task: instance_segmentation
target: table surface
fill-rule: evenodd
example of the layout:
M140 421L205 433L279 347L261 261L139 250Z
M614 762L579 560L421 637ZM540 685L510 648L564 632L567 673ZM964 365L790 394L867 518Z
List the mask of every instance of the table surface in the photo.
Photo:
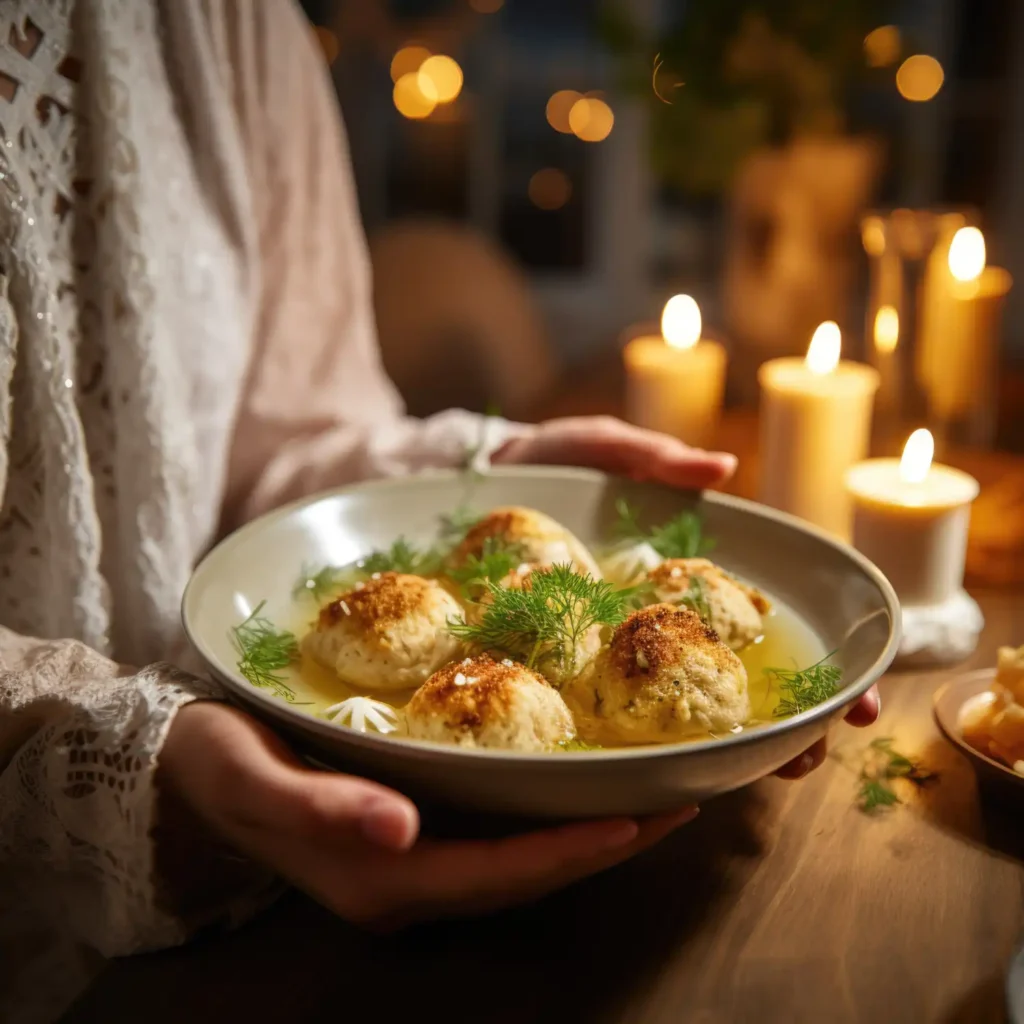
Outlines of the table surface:
M71 1022L163 1022L363 1020L442 1020L496 1024L559 1021L616 1024L851 1022L983 1024L1005 1020L1004 978L1024 924L1024 804L1002 794L980 791L969 763L939 735L931 714L932 694L942 683L974 668L992 666L998 645L1024 643L1024 589L974 589L987 621L980 647L968 662L951 670L890 674L882 681L883 715L870 731L838 727L831 757L810 778L794 784L772 778L706 804L699 819L642 857L529 907L471 922L438 924L388 938L369 937L339 922L304 897L290 894L257 921L231 934L200 940L185 948L114 963L65 1019ZM870 739L884 736L940 776L933 786L899 791L903 803L875 817L856 809L856 766ZM586 401L551 412L601 411Z

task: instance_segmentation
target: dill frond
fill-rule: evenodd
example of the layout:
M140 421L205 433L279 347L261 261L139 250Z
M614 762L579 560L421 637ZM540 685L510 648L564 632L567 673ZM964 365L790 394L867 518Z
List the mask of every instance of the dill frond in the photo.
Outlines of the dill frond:
M570 565L556 565L531 574L529 589L504 589L490 579L484 583L490 601L479 623L448 622L453 635L486 651L498 652L520 661L531 669L543 663L553 661L561 675L571 674L575 667L576 647L588 630L595 625L618 626L626 616L631 592L616 589L608 582L595 580L588 574L577 573Z
M474 594L479 595L488 582L498 584L523 562L524 552L522 545L517 543L510 543L499 537L490 537L485 539L480 556L470 553L464 564L446 569L446 575L461 584L464 595L469 599L473 599Z
M774 712L776 718L789 717L810 709L830 698L838 691L842 673L838 667L827 663L833 652L816 664L804 669L764 668L764 674L778 687L782 696Z
M676 603L697 613L706 625L711 625L711 613L706 583L702 576L694 575L690 577L687 591L677 599Z
M904 779L918 786L924 786L936 780L938 775L892 748L894 740L890 737L879 737L872 741L865 752L859 778L857 805L864 812L870 814L902 802L893 785L893 780Z
M232 628L232 640L240 656L237 665L240 673L253 685L271 690L275 695L291 703L295 703L295 693L279 673L298 660L299 650L296 636L289 631L279 630L267 619L260 614L266 602L262 601L244 622Z
M647 530L640 527L638 512L624 499L620 498L616 503L618 518L615 531L622 537L648 543L663 558L668 559L697 557L707 553L714 548L713 540L704 536L701 517L693 511L684 510L667 522Z
M480 513L474 510L464 502L458 505L453 511L440 517L439 538L442 545L450 550L456 547L466 536L469 531L481 518Z
M336 594L352 588L362 575L356 566L339 567L327 565L319 568L304 565L292 591L292 596L297 599L303 596L310 596L318 605Z
M388 549L375 551L357 563L360 570L369 577L377 573L392 572L404 574L427 576L432 575L440 570L444 555L435 547L420 549L415 548L403 537L399 537Z

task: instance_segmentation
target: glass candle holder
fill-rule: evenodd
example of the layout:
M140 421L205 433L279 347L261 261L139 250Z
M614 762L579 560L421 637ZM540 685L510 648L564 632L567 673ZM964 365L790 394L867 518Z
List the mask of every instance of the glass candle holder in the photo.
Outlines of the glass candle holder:
M1010 287L1009 275L999 268L985 267L981 232L963 241L981 246L980 264L968 251L965 267L957 258L964 246L953 242L962 228L977 227L973 211L912 210L872 211L862 221L862 240L869 259L869 293L866 318L866 352L881 377L876 407L873 449L880 455L897 455L910 431L924 424L932 431L940 454L953 443L989 447L994 437L999 333L1003 300Z

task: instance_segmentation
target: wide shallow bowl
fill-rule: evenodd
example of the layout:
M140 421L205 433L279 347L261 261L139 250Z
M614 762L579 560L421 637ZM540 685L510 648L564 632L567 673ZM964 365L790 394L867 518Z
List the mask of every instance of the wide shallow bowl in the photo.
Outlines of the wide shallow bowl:
M197 568L183 598L184 627L196 649L236 702L283 733L305 756L325 766L356 772L398 786L416 798L461 809L533 817L584 817L653 813L734 790L774 771L818 740L891 664L899 640L899 606L894 592L880 571L855 551L794 518L747 501L711 493L698 495L624 481L594 471L536 467L498 468L470 484L462 473L439 472L345 488L295 503L249 523L212 550ZM303 564L345 564L398 538L433 540L440 517L463 502L470 485L472 506L481 511L507 504L529 506L550 514L591 545L609 541L616 521L615 501L626 497L650 524L665 521L685 507L698 509L716 542L715 557L722 565L785 602L816 631L843 671L843 689L830 699L804 714L727 738L654 747L543 755L471 750L364 734L320 720L252 686L238 672L229 630L265 599L265 614L277 623L296 620L291 588Z
M1004 792L1013 790L1017 796L1024 798L1024 777L1002 762L988 756L968 744L963 736L963 716L968 710L989 698L995 670L988 668L965 674L939 688L934 695L933 704L935 718L944 734L972 763L981 781L997 784Z

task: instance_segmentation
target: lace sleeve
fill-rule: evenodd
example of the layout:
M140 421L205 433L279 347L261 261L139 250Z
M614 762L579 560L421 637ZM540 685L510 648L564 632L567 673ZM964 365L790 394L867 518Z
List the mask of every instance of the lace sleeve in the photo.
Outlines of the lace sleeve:
M423 420L405 416L400 397L382 366L374 324L370 263L359 214L344 131L331 82L307 26L293 3L272 2L245 8L247 26L227 24L233 59L223 72L233 83L259 224L260 308L255 349L233 436L225 525L231 526L269 508L317 490L365 478L459 464L472 448L482 454L532 428L499 420L491 421L481 449L482 417L457 409ZM225 18L242 17L229 4L224 9Z
M159 750L178 709L191 700L212 694L203 683L168 664L155 664L139 671L124 669L75 641L33 641L0 629L0 876L17 879L20 901L31 900L35 913L56 921L79 942L110 956L182 941L182 923L158 906L153 870L154 772Z

